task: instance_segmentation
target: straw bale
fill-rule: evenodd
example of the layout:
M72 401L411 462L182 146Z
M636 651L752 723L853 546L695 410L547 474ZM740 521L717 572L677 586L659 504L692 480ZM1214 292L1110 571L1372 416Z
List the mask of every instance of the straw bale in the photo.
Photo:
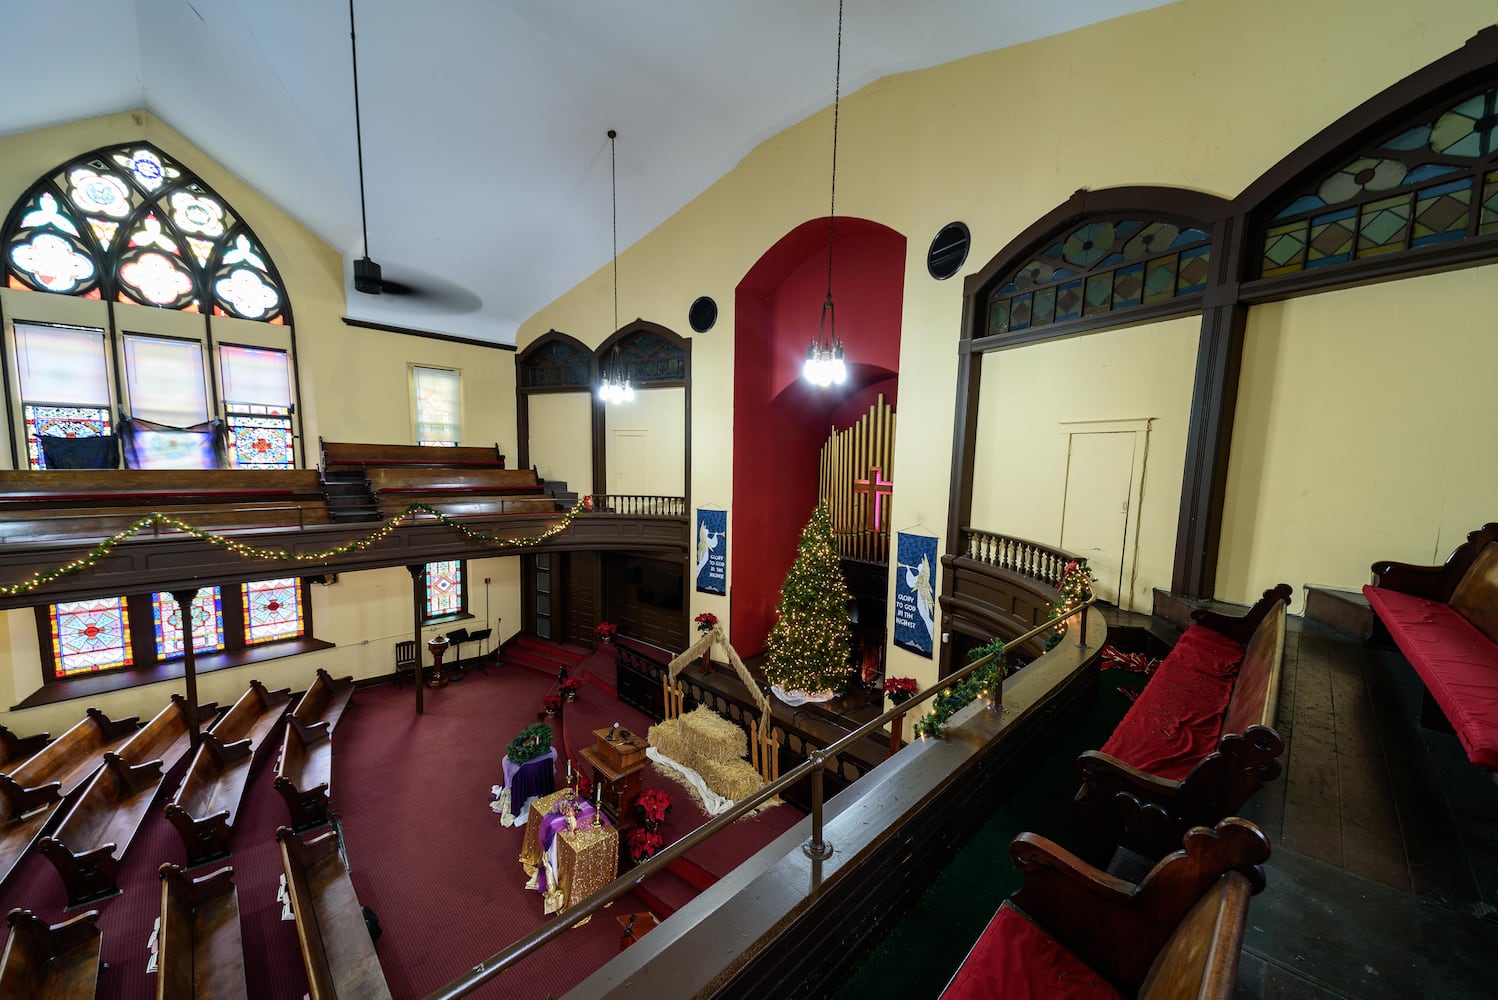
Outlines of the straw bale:
M747 736L741 726L721 717L705 706L700 707L681 718L685 735L684 739L694 756L700 759L726 763L744 757L748 751Z
M762 777L748 761L736 759L728 762L704 760L699 770L709 788L718 794L734 801L742 799L758 791L764 784Z
M676 718L650 727L647 733L648 742L662 754L687 766L691 766L686 757L691 754L691 746L688 741L682 718Z

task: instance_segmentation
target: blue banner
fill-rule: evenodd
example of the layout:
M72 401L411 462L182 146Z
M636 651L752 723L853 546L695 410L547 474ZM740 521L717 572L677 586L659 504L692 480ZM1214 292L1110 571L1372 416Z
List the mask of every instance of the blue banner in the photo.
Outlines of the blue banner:
M936 599L934 591L937 540L936 536L901 533L897 534L897 554L894 620L894 641L897 646L932 658L934 645Z
M696 575L696 588L698 592L726 595L726 561L728 548L727 535L727 511L698 509L697 514Z

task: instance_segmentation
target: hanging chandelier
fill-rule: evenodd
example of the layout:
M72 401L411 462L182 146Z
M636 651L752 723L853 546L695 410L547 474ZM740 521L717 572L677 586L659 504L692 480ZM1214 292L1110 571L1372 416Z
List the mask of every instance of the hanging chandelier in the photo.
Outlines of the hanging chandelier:
M603 370L598 391L599 398L607 404L621 404L633 401L635 393L619 361L619 348L616 344L613 351L612 364ZM616 131L611 129L607 132L610 143L611 165L612 218L613 328L617 332L619 328L618 319L617 182L615 149Z
M841 48L843 20L843 0L839 0L835 71L835 90L832 153L831 188L827 261L827 288L816 337L809 346L803 368L803 377L812 384L822 388L842 384L846 381L847 371L842 344L835 331L835 310L832 293L833 251L835 228L835 202L840 93Z

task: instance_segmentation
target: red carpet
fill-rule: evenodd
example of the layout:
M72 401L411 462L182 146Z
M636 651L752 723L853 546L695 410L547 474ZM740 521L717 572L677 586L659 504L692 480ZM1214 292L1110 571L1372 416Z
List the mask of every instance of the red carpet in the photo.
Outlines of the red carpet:
M424 716L415 718L413 689L388 685L358 691L335 736L333 807L341 816L354 885L361 901L375 910L384 930L376 949L395 998L421 997L545 922L540 896L526 890L518 858L524 827L504 828L488 805L506 743L526 724L536 720L542 696L556 689L555 671L546 654L531 652L530 669L508 662L426 695ZM282 868L273 832L287 821L285 806L271 785L281 735L278 730L262 749L236 826L233 857L250 997L298 1000L308 991L292 921L283 922L276 897ZM100 904L104 962L99 997L143 1000L154 996L155 976L146 972L148 939L159 912L159 864L184 861L181 842L156 803L130 848L121 872L122 894ZM501 977L476 995L536 1000L550 992L559 997L617 952L619 930L613 916L647 908L643 901L630 896ZM570 743L574 753L594 740L590 731L617 722L643 734L650 721L602 690L613 683L613 650L606 647L590 655L586 650L562 654L590 681L554 728L562 775L561 747ZM723 874L801 818L797 809L783 805L734 825L689 856L706 874L691 872L698 883ZM53 922L64 920L62 883L49 861L32 851L0 892L0 908L28 907ZM684 788L651 768L643 785L668 790L676 804L663 830L670 843L706 820ZM679 907L699 890L675 874L659 879L662 898ZM162 793L168 798L186 768L185 758Z

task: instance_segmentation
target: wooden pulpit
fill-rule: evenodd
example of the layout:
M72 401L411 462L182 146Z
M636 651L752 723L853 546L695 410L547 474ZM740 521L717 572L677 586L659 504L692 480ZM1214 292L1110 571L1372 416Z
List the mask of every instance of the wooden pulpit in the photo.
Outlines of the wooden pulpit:
M621 727L594 729L595 743L581 751L581 755L592 767L595 786L600 792L600 806L622 832L636 823L632 808L639 794L642 774L647 762L646 751L649 743L643 737Z

